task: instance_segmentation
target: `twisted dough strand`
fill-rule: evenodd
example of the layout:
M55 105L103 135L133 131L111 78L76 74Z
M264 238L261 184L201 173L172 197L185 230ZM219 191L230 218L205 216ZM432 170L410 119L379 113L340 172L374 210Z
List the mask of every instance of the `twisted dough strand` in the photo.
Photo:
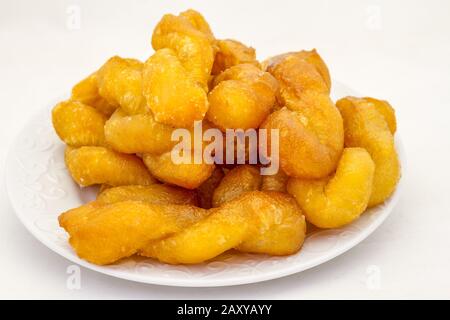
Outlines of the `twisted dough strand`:
M280 129L280 162L281 167L288 176L302 178L322 178L327 176L335 170L343 148L344 135L342 118L329 96L330 86L328 71L324 63L316 52L301 51L297 53L291 53L276 57L269 61L267 69L279 82L281 87L278 102L283 108L274 112L266 119L261 128L270 129Z
M98 184L107 184L112 186L131 185L150 185L157 182L150 174L141 159L134 155L121 154L103 147L86 146L76 149L68 147L65 153L65 163L73 179L81 186L88 186Z
M132 115L128 115L121 109L117 109L108 121L106 121L104 128L105 137L111 148L117 151L129 154L136 153L143 153L160 154L171 150L176 143L175 141L171 141L171 136L175 128L157 122L151 113L147 113Z
M207 211L194 206L180 205L157 205L139 201L125 201L106 205L98 202L91 203L63 214L59 217L60 224L70 235L69 242L81 258L99 265L109 264L134 254L152 240L161 238L180 231L206 215Z
M188 205L157 205L141 201L125 201L106 204L99 200L62 214L59 219L61 225L70 235L70 243L80 257L96 264L109 264L136 253L156 258L167 263L197 263L208 260L232 248L248 252L263 253L275 255L285 255L297 252L303 243L305 234L305 220L293 198L280 193L255 191L243 195L217 208L207 210Z
M202 262L213 258L230 249L234 248L241 251L274 255L288 255L297 252L303 243L306 230L305 220L294 199L282 193L253 191L245 194L215 209L210 209L210 213L207 217L181 232L162 240L152 242L142 249L139 254L148 257L152 257L166 263L175 264L193 264Z
M193 10L188 10L177 16L170 14L164 16L155 28L152 38L152 45L155 50L158 50L167 48L173 50L181 63L188 73L192 80L206 87L208 82L214 60L215 48L215 38L208 24L201 14Z
M58 103L54 108L52 112L52 120L53 126L60 139L68 145L73 147L92 146L106 146L106 141L104 132L104 128L106 120L106 116L95 108L78 101L69 101L71 100Z
M260 190L262 182L262 178L258 167L249 165L239 165L231 170L223 177L213 193L212 202L212 207L218 207L223 204L236 198L246 192Z
M286 185L289 177L284 174L281 170L275 175L269 176L260 176L260 167L249 165L240 165L227 172L218 184L213 193L212 198L212 206L217 207L241 195L246 192L254 191L258 190L263 191L274 191L286 193Z
M293 195L304 212L307 220L316 226L322 228L337 228L352 222L356 219L366 210L372 190L372 185L375 166L369 154L365 149L359 148L345 148L335 174L330 177L313 180L294 178L290 178L287 185L288 192Z
M268 73L251 64L241 64L231 67L215 77L212 85L213 89L208 96L210 106L206 115L207 119L224 132L227 128L240 129L258 128L260 125L269 114L275 102L275 98L278 88L278 83L274 77Z
M169 14L164 16L155 28L152 39L152 45L157 52L146 61L143 72L144 88L143 92L147 102L155 117L156 121L176 127L192 127L194 121L203 119L208 108L207 93L209 79L214 60L215 50L214 37L206 22L200 14L193 11L188 11L176 16Z
M361 147L367 150L375 163L375 170L372 194L369 201L369 208L383 202L393 193L400 178L401 167L395 147L394 136L396 128L395 115L394 111L390 105L383 101L370 98L364 98L346 97L338 101L337 105L344 119L345 127L345 144L349 147Z
M256 58L256 52L254 48L249 47L238 41L231 39L226 39L224 40L217 40L217 45L218 49L215 57L214 64L212 70L212 75L217 75L229 68L236 65L241 64L252 64L260 69L260 64Z
M99 92L98 83L98 76L96 71L90 75L76 84L72 89L71 96L71 100L81 102L92 107L93 107L107 116L109 116L116 110L116 106L108 103L104 98L100 96Z
M142 94L142 75L143 63L135 59L123 58L116 56L114 56L107 61L97 72L98 93L111 105L122 108L127 114L137 114L149 112Z
M154 184L149 186L133 185L114 187L104 190L98 194L97 199L100 203L110 204L118 202L131 200L136 201L141 201L154 204L175 204L198 205L198 197L195 191L180 188L163 184Z

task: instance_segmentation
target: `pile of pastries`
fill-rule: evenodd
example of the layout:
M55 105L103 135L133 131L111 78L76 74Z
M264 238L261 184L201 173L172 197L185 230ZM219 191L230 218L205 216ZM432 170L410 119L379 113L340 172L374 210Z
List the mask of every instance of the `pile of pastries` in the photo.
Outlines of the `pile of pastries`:
M291 255L301 250L308 227L337 228L353 222L368 208L381 204L393 193L400 178L400 165L394 143L396 128L395 112L388 102L372 98L345 97L334 103L330 97L331 81L327 66L315 50L292 52L270 58L260 63L256 58L255 50L235 40L217 40L203 16L194 10L188 10L177 15L165 14L155 28L152 38L153 54L144 62L134 59L114 56L96 71L73 87L70 99L57 104L52 111L53 125L58 135L67 146L65 158L67 168L74 181L82 187L100 185L97 199L61 214L58 221L69 235L69 243L81 258L99 265L110 264L133 255L140 255L171 264L196 264L212 259L229 250L272 255ZM260 169L268 164L195 161L179 163L173 161L172 152L177 142L173 138L173 133L181 128L193 133L196 122L207 128L215 128L224 134L229 129L277 132L279 171L271 175L262 175ZM273 143L269 133L267 149Z

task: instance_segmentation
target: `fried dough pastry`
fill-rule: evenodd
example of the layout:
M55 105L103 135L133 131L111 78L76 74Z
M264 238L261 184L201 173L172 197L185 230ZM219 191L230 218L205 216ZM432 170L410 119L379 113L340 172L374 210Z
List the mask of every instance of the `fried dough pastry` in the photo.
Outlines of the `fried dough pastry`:
M337 228L352 222L360 216L366 209L372 192L372 188L375 165L368 152L362 148L345 148L335 174L330 177L314 180L307 180L296 178L290 178L287 185L288 192L293 195L306 216L307 221L321 228Z
M96 200L91 202L76 209L70 210L60 216L59 220L70 233L78 224L86 223L91 216L95 216L94 210L104 206L126 201L137 201L149 204L162 205L168 204L189 205L197 205L197 197L196 192L166 185L158 184L147 186L142 186L136 185L128 186L110 187L104 190L98 195Z
M197 188L198 197L199 199L199 207L206 209L210 209L212 206L212 201L214 192L220 183L224 176L223 168L216 167L210 177Z
M128 115L120 109L117 109L111 117L105 124L105 136L109 146L116 151L124 153L140 153L161 154L172 150L172 149L179 141L172 141L171 137L176 128L157 122L151 113L140 114L136 115ZM189 128L191 139L191 145L194 145L194 135L193 128ZM202 124L204 130L209 128L208 122Z
M397 125L395 111L391 105L387 101L383 100L379 100L374 98L368 97L361 98L370 103L378 112L382 114L390 130L392 135L395 135L397 129Z
M110 204L125 201L140 201L155 204L168 204L191 205L198 205L198 197L196 192L194 191L162 184L155 184L147 186L138 185L120 186L106 189L97 196L97 201L107 204Z
M171 135L175 128L156 122L151 113L147 113L134 115L128 115L119 108L106 123L104 128L106 139L111 148L122 153L145 153L160 154L171 150L177 142L171 141Z
M117 56L113 56L97 71L98 93L111 105L122 108L127 114L137 114L144 113L148 111L142 92L142 75L143 63L135 59L125 59Z
M172 161L171 152L167 152L160 155L144 154L143 159L144 162L151 174L161 181L189 189L196 189L209 178L214 170L215 166L214 164L208 164L204 162L197 164L193 162L185 164L176 164Z
M212 199L212 206L217 207L238 197L244 193L261 189L262 179L260 175L259 168L255 166L247 165L240 165L229 171L223 178L220 183L214 191Z
M152 39L152 44L156 52L145 63L143 74L143 93L147 103L157 121L172 126L189 128L193 126L195 121L203 119L208 109L208 102L207 98L208 82L214 60L215 50L215 40L207 23L201 15L192 9L177 16L166 14L155 28Z
M83 103L69 100L60 103L56 105L52 112L52 118L53 126L60 139L70 146L74 147L91 146L102 146L106 145L104 130L104 126L106 121L106 116L92 107Z
M331 86L331 79L327 65L325 63L321 57L315 49L308 51L304 50L297 52L290 52L272 57L263 62L261 66L263 70L267 70L271 68L275 65L280 63L284 59L294 55L304 60L309 64L313 65L328 88L328 93L330 92Z
M170 14L164 15L154 30L152 38L152 45L155 50L158 50L167 48L173 50L181 63L193 80L205 86L207 84L214 60L215 48L215 39L209 25L201 14L193 10L188 10L181 13L177 16Z
M238 41L231 39L226 39L224 40L217 40L218 49L216 53L214 62L212 70L212 75L217 75L229 68L236 65L241 64L252 64L260 69L260 65L256 58L256 52L254 48L248 47L242 43Z
M236 129L241 129L258 128L259 126L269 114L275 102L275 96L278 89L278 82L269 73L262 71L257 67L251 64L240 64L227 69L215 78L212 85L213 88L208 97L210 105L206 118L224 132L227 128Z
M261 190L264 191L269 191L286 192L286 185L289 178L284 172L280 169L277 174L273 175L266 175L262 176L262 181Z
M258 166L244 165L239 165L228 171L214 190L212 200L212 206L217 207L247 192L259 190L264 191L286 192L286 185L289 178L285 173L280 170L277 174L264 176L260 175L260 169Z
M195 121L202 120L208 108L208 103L205 89L200 85L192 80L175 54L173 50L169 49L161 49L146 61L143 74L144 80L144 92L147 102L155 117L156 121L168 125L189 128L193 126Z
M179 17L182 17L183 19L187 19L193 27L197 30L201 32L209 39L211 43L215 43L215 39L210 27L208 23L205 19L199 12L192 9L187 10L180 13ZM157 41L156 38L155 41Z
M184 205L164 205L152 204L140 201L124 201L106 205L99 202L90 203L62 214L59 218L59 223L70 235L69 242L80 258L99 265L110 264L134 254L152 240L163 238L175 233L180 232L206 216L208 211L194 206Z
M148 257L152 257L166 263L175 264L194 264L209 260L232 248L242 251L256 253L263 253L273 255L288 255L297 252L303 244L306 230L305 219L294 199L287 195L281 193L253 191L245 194L217 208L210 209L208 216L193 225L174 235L164 239L150 242L140 250L139 254Z
M269 143L270 147L270 129L279 129L280 166L288 176L309 179L326 177L335 170L343 148L344 138L343 123L341 115L329 97L330 85L328 71L324 63L316 52L301 51L297 53L292 53L273 58L268 64L268 71L279 81L281 88L277 97L279 105L286 106L269 115L260 128L268 129Z
M104 147L83 147L76 149L68 147L65 154L65 159L66 165L72 177L82 187L98 184L107 184L112 186L131 185L150 185L156 183L156 180L152 177L139 157L132 155L121 154Z
M89 76L78 83L72 88L71 100L78 101L93 107L104 114L109 117L115 110L116 106L110 104L104 99L100 95L98 91L97 73L95 72Z
M386 103L380 100L363 98L346 97L338 101L337 105L344 119L345 135L345 145L349 147L361 147L367 150L375 163L375 169L372 194L369 201L369 208L383 202L393 193L400 178L400 165L394 142L393 132L395 132L395 115L393 109Z
M199 263L212 258L232 248L247 252L260 253L275 255L287 255L297 252L303 243L305 235L305 219L295 201L290 197L283 194L257 191L238 198L218 208L208 210L186 205L158 205L137 201L128 201L106 204L95 201L62 214L59 218L60 225L70 234L69 242L80 257L90 262L101 265L108 264L137 253L146 256L155 257L162 261L170 263Z

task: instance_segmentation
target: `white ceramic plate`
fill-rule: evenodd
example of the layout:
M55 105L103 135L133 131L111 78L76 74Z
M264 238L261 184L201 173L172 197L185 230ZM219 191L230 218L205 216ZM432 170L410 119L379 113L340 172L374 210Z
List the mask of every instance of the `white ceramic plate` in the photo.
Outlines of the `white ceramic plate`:
M84 203L94 198L96 189L91 188L81 189L73 182L65 168L64 161L64 145L55 134L51 124L50 111L54 104L50 104L30 120L13 145L7 160L6 183L11 202L20 220L33 235L49 248L75 263L99 272L124 279L146 283L163 285L201 287L234 285L258 282L281 277L302 271L328 261L355 246L373 232L389 215L398 199L401 188L401 183L394 195L383 204L364 213L360 219L343 228L331 230L320 230L309 234L301 251L294 255L286 257L271 257L262 255L227 253L209 262L193 266L174 266L162 264L151 259L133 257L111 266L96 266L78 258L67 242L67 235L58 225L57 218L60 213ZM346 87L335 81L333 98L355 94ZM401 162L404 166L404 153L399 140L396 140Z

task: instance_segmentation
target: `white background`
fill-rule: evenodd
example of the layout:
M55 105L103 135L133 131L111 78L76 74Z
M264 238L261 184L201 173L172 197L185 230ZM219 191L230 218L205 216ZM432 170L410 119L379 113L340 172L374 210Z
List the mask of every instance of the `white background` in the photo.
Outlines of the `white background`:
M0 298L61 298L65 299L118 298L176 299L191 298L232 299L383 298L450 298L450 54L450 1L382 1L378 0L330 1L149 1L82 1L78 0L48 1L0 0L0 164L3 176L5 158L10 142L32 114L56 97L66 93L74 83L98 67L109 57L116 54L145 60L151 53L150 39L153 27L164 13L176 13L192 6L205 15L218 38L236 38L256 48L260 59L286 51L317 48L328 64L333 77L363 94L389 100L397 111L399 131L406 149L407 169L403 173L405 188L398 205L386 222L366 240L345 254L323 265L296 275L263 283L236 287L193 289L146 285L124 281L81 268L81 290L71 290L66 287L68 261L47 249L29 234L15 216L6 194L2 178L0 188ZM69 17L79 9L81 14L79 29ZM378 284L373 286L374 274Z

